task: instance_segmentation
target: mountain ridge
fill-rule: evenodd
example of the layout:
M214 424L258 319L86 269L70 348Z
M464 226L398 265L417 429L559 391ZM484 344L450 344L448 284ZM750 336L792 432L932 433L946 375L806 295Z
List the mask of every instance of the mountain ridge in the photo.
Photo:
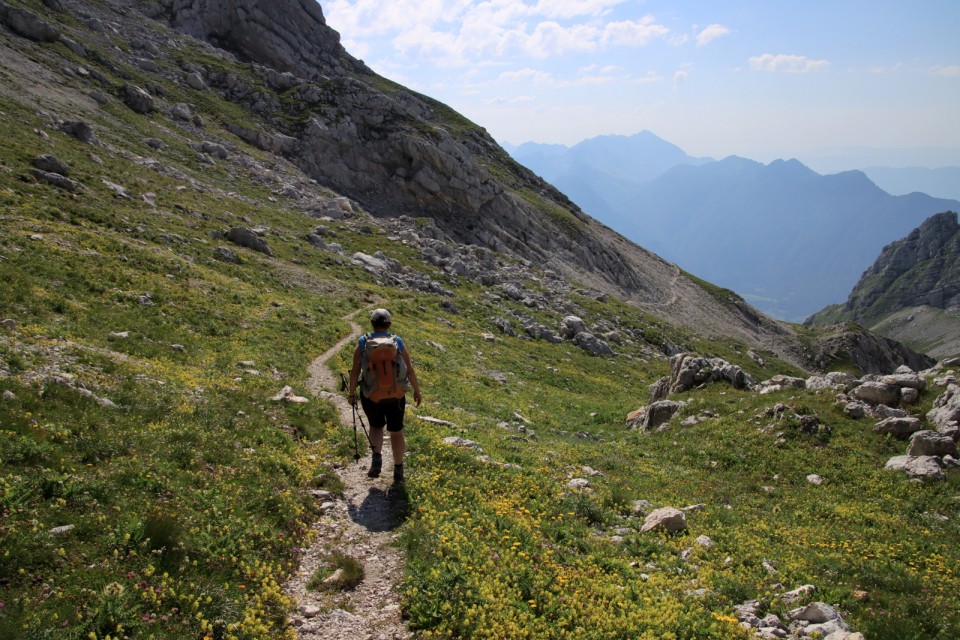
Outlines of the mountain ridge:
M851 291L845 303L830 306L811 316L803 323L809 327L847 321L858 322L892 338L905 341L919 350L937 357L953 356L960 352L960 273L960 225L955 211L946 211L930 217L904 237L885 246L876 260L862 275Z
M766 312L787 320L802 321L810 312L845 296L861 272L887 242L907 232L927 216L960 204L918 193L891 197L858 169L822 176L796 159L776 160L767 164L735 155L702 164L684 163L672 166L651 180L633 182L609 177L595 182L588 173L566 182L561 178L556 184L600 220L692 273L735 291Z

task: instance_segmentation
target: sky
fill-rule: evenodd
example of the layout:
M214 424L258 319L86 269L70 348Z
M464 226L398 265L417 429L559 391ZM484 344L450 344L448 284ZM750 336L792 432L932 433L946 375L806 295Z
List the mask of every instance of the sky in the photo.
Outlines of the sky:
M759 160L917 148L903 165L960 163L960 0L672 0L319 0L328 24L340 33L344 47L378 73L447 104L482 126L500 143L542 142L570 145L598 135L631 135L647 129L693 155L720 158L735 154Z

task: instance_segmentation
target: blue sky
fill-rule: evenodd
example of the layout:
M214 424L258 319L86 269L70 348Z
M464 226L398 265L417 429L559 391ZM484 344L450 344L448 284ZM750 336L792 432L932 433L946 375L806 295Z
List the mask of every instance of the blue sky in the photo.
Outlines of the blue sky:
M486 128L500 142L518 143L530 141L571 145L599 134L632 134L647 129L694 155L720 157L735 154L762 160L812 157L828 148L857 146L887 149L933 147L960 150L960 0L710 1L608 0L320 0L329 25L340 32L345 48L380 74L444 102Z

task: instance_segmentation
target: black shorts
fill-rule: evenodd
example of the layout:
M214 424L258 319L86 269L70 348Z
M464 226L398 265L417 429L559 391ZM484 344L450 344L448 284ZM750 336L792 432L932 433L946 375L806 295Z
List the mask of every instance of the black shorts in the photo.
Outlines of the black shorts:
M386 427L388 432L400 432L403 428L403 423L405 407L405 396L398 399L390 399L379 402L374 402L361 393L360 397L362 408L368 419L370 428L375 429Z

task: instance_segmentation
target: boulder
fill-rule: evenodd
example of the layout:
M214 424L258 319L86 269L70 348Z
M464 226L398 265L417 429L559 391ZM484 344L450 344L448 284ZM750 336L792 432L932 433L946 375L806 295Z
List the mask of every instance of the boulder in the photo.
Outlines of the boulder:
M900 372L890 375L882 376L879 381L882 383L903 388L911 388L922 392L926 387L926 381L921 377L908 369L906 372Z
M865 417L867 406L860 402L848 402L844 408L844 414L852 418L857 419Z
M833 620L840 619L840 614L831 606L822 602L815 602L800 608L796 609L789 612L788 616L791 620L802 621L814 624L821 624Z
M0 19L13 31L19 35L40 42L56 42L60 37L60 33L51 25L32 12L18 7L11 7L0 3Z
M760 383L761 386L778 386L782 388L789 388L802 389L806 388L806 379L784 375L777 375L772 378Z
M875 381L866 381L855 388L852 392L853 397L868 403L872 404L892 406L899 404L900 400L900 391L899 387Z
M574 337L573 341L576 346L592 355L597 356L607 355L611 356L615 354L608 344L593 334L588 332L580 332Z
M44 172L55 173L65 176L69 176L69 167L55 156L51 154L43 154L34 158L32 162L34 167Z
M580 333L585 332L587 328L585 322L577 316L571 315L564 318L560 326L559 331L560 336L565 339L572 340Z
M680 393L701 384L714 381L727 381L736 389L742 389L755 386L754 380L739 367L719 358L708 359L700 356L680 353L671 358L671 393Z
M273 257L274 254L265 241L254 232L246 227L233 227L227 234L227 239L238 245L264 254Z
M130 109L137 113L144 114L148 114L155 110L155 102L152 96L143 89L130 83L126 83L123 89L123 101Z
M193 113L189 104L180 102L173 105L170 110L171 116L179 120L188 121L193 117Z
M816 591L816 587L810 584L806 584L785 593L780 598L780 600L787 604L793 604L805 598Z
M901 402L908 405L916 403L919 399L920 393L917 389L908 387L901 387Z
M665 399L669 393L670 385L670 378L665 376L659 379L655 382L648 386L649 394L649 402L652 403L662 399Z
M457 436L448 436L443 439L443 442L452 446L474 449L478 451L483 451L476 442Z
M952 422L960 421L960 386L955 384L951 384L944 393L939 396L934 402L933 407L926 415L927 420L932 424L936 426L945 426Z
M874 431L879 434L889 434L899 439L905 439L911 435L921 430L921 421L913 417L891 417L878 422L874 427Z
M199 72L194 72L187 75L185 81L188 86L193 89L199 91L206 90L207 86L203 78Z
M83 142L90 144L97 144L98 141L94 131L87 123L80 121L67 121L62 124L60 128L63 132Z
M957 446L952 437L929 430L916 431L910 438L910 442L907 452L907 456L957 456Z
M828 389L842 389L845 391L853 387L856 382L856 378L849 374L844 372L830 372L823 376L812 376L806 380L806 388L811 390Z
M684 512L675 508L668 507L655 510L645 517L644 523L640 529L641 533L662 529L672 533L681 531L686 529L686 516Z
M295 404L303 404L309 402L308 398L296 395L292 388L289 386L284 386L278 393L270 398L273 402L285 402Z
M222 160L229 157L229 153L225 147L218 143L210 141L204 141L200 147L203 152Z
M943 480L945 477L938 458L934 456L916 456L904 455L890 458L885 465L885 469L900 471L905 471L911 478L926 479Z
M37 180L51 184L69 192L75 192L83 190L84 186L80 183L64 176L59 173L48 172L37 169L31 169L30 172Z
M668 400L659 400L630 413L627 417L627 427L648 430L655 429L667 422L681 410L685 403Z
M240 260L236 254L228 248L224 247L217 247L214 251L214 258L228 263L239 264Z

